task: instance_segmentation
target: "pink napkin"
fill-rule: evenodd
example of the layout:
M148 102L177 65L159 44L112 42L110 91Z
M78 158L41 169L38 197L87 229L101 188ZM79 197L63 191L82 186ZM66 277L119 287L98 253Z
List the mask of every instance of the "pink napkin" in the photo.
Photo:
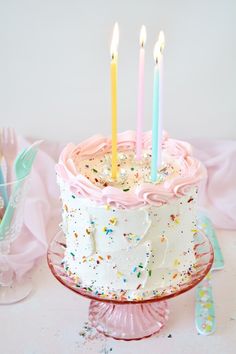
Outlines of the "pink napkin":
M12 244L11 253L6 256L0 255L0 268L6 262L15 272L18 279L32 268L36 260L47 253L47 249L48 241L57 230L59 221L60 212L59 191L56 183L55 168L55 162L58 157L59 151L63 148L59 144L47 143L42 143L39 150L32 169L30 183L30 188L25 205L24 218L24 225L21 234ZM31 144L21 137L18 138L19 151Z
M55 163L58 159L59 154L62 149L63 145L50 142L45 142L41 146L34 164L32 171L30 192L25 207L24 226L20 237L13 243L12 247L11 254L7 256L0 256L0 268L6 260L19 278L32 268L36 261L47 252L47 247L49 239L57 232L61 216L60 213L61 208L59 198L59 191L56 183L55 168ZM216 227L227 229L236 229L236 142L232 141L220 141L196 140L190 141L194 147L194 154L198 158L206 165L208 172L208 178L203 185L203 193L201 193L201 205L211 218ZM30 141L19 137L19 150L29 145Z
M200 204L205 211L209 216L216 227L224 229L236 229L236 141L225 141L201 139L195 139L189 142L194 146L194 155L205 164L208 172L208 177L203 186L203 189L201 193Z

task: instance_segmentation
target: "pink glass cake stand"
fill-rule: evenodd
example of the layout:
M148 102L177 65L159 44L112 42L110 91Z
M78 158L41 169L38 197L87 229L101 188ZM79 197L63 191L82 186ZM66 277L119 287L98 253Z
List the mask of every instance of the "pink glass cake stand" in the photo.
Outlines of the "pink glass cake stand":
M141 300L129 300L123 296L116 297L107 295L96 295L89 290L80 286L70 277L69 277L62 264L65 247L66 247L64 233L59 231L49 245L48 253L47 257L49 266L53 274L59 282L74 292L87 298L91 299L89 310L89 319L98 332L118 340L139 340L150 336L159 332L167 322L169 313L168 306L166 300L179 295L195 287L207 274L212 266L214 255L210 241L202 231L198 231L195 238L195 243L196 265L186 281L176 286L170 286L166 288L155 289L157 295Z

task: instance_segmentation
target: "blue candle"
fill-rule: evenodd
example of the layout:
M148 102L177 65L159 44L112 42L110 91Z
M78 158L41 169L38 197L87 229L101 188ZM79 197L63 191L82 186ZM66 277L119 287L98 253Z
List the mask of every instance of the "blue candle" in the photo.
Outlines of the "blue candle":
M160 31L158 38L159 47L160 53L158 60L159 72L159 115L158 132L159 136L158 137L158 142L159 146L158 151L158 165L157 167L161 166L162 162L162 153L161 149L162 143L162 137L163 117L163 60L164 58L163 53L165 45L165 39L164 32Z
M152 135L152 153L151 174L151 180L152 182L156 182L157 178L157 171L159 162L158 159L159 151L158 153L159 145L159 139L160 135L158 131L159 127L159 74L158 59L158 55L156 55L157 45L158 47L158 42L157 42L154 49L155 64L154 71L153 92L153 114Z

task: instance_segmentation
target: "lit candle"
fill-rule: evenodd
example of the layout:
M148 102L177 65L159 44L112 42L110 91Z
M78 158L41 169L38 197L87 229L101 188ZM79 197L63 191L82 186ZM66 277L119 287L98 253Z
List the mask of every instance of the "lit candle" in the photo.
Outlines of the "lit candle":
M164 31L160 31L158 38L159 46L160 46L160 50L159 69L159 126L158 133L159 135L158 139L159 143L158 153L158 157L159 165L161 165L162 161L162 155L161 157L162 148L161 150L162 142L163 120L163 72L164 58L163 54L165 43Z
M159 70L160 50L160 46L158 41L157 41L154 47L154 58L155 62L154 71L153 92L153 115L152 136L152 152L151 173L151 178L152 182L156 182L157 178L157 170L159 163L158 159L159 141L159 107Z
M142 26L140 32L140 43L139 64L138 94L137 115L137 123L136 144L136 156L137 160L141 160L142 150L142 140L144 112L144 67L145 51L144 47L146 40L146 30L145 26Z
M112 178L115 179L117 178L117 63L118 53L117 51L119 39L119 30L118 25L119 24L115 23L113 31L113 35L111 45L111 63L110 67L111 75L111 97L112 119Z

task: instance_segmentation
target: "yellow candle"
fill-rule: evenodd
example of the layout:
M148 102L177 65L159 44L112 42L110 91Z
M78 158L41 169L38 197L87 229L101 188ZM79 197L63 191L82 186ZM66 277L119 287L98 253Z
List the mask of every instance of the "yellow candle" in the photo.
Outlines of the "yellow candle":
M117 63L114 59L111 62L111 89L112 109L112 178L115 179L117 178Z
M112 119L112 178L115 179L117 178L117 59L118 55L117 50L119 38L119 30L117 22L114 27L112 40L111 45L111 63L110 67L111 75L111 97Z

